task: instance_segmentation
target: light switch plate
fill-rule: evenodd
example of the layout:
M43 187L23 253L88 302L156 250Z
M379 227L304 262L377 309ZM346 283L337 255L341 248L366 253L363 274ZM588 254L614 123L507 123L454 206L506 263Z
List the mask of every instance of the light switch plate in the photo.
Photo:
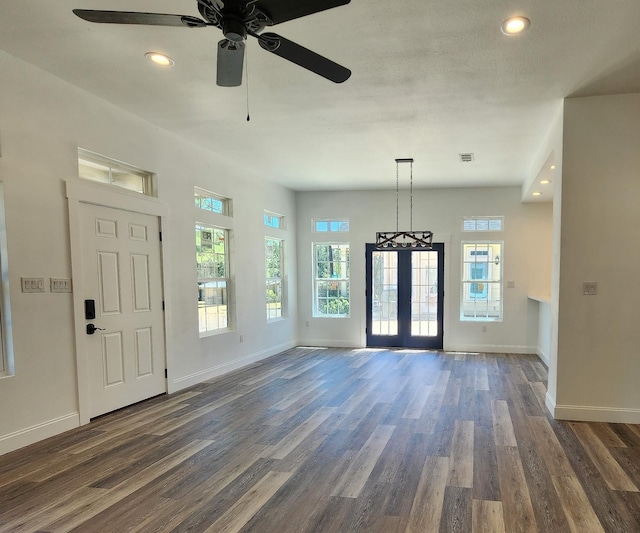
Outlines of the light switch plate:
M597 295L597 282L583 282L583 295Z
M50 278L50 292L55 293L68 293L72 292L71 279L67 278Z
M21 277L21 287L23 293L32 293L45 292L45 285L44 278L36 277Z

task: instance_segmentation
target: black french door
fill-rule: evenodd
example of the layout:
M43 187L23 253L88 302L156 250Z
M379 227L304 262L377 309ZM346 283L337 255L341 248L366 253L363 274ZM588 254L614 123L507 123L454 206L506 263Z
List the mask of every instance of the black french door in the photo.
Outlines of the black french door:
M366 319L367 337L367 347L399 347L433 349L442 349L443 345L444 250L444 243L434 243L432 250L376 250L374 244L366 244L367 315Z

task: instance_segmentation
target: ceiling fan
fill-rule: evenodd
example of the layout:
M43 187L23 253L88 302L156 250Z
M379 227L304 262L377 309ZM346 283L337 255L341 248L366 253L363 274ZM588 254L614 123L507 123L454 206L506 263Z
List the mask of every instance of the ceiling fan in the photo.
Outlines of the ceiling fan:
M170 14L74 9L72 13L87 21L97 23L130 24L195 28L214 26L222 30L225 38L218 43L217 70L217 85L227 87L239 86L242 82L242 74L244 59L245 41L248 35L256 38L262 48L330 80L336 83L342 83L352 75L350 70L296 43L274 33L260 33L266 26L270 26L350 3L350 0L197 0L198 9L204 20L194 16Z

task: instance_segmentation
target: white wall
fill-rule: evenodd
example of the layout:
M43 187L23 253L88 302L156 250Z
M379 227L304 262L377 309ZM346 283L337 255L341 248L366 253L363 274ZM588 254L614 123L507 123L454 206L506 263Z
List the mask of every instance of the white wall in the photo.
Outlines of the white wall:
M555 417L640 423L640 329L638 325L638 273L640 269L640 248L638 244L640 181L640 94L566 99L565 103L561 222L562 226L559 295L557 364L557 395L555 399ZM583 296L582 282L598 282L598 296Z
M23 294L20 290L20 276L71 278L69 227L64 181L77 177L77 150L79 146L157 173L159 199L169 204L169 216L163 220L164 263L169 385L170 392L293 346L296 340L296 245L295 224L288 223L288 229L277 236L286 238L289 310L289 318L267 325L265 308L264 235L262 216L265 209L282 214L291 222L295 220L295 194L269 182L267 177L245 176L240 165L195 146L19 60L0 51L0 141L1 145L0 178L4 183L16 375L0 379L0 454L78 425L78 408L72 294ZM197 215L193 203L194 185L234 198L232 273L235 281L236 331L200 339L197 324L194 225Z
M502 188L414 190L414 229L435 231L434 242L445 242L445 349L455 350L536 353L538 310L528 301L527 294L531 291L549 293L551 272L552 204L522 204L520 187ZM375 242L375 231L391 231L396 229L396 206L395 191L352 191L348 192L297 192L299 275L299 334L302 343L316 345L365 346L365 243ZM461 322L459 317L461 241L483 239L504 240L504 281L515 281L515 288L504 290L504 321L491 323ZM330 240L351 242L351 315L346 319L312 317L312 244L316 240ZM505 215L505 232L461 233L462 217L473 215ZM321 235L312 233L311 218L349 218L350 234L331 234ZM409 210L408 191L401 191L400 206L400 230L409 229Z

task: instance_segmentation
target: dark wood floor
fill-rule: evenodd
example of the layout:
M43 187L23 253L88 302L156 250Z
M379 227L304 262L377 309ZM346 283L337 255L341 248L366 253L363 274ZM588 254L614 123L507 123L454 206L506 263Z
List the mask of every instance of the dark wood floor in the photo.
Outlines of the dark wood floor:
M0 531L165 532L175 531L330 532L516 532L523 531L640 533L640 425L553 422L544 409L546 370L535 356L460 354L412 351L322 350L296 348L238 372L170 396L160 397L98 419L83 427L0 458Z

